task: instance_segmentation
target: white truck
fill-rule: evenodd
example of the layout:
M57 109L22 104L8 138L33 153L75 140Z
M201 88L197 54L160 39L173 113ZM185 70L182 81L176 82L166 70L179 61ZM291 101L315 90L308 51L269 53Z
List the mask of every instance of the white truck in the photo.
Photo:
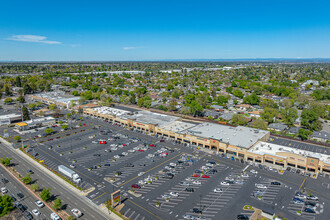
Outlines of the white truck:
M63 174L69 177L76 183L80 183L81 181L81 179L78 174L74 171L63 165L59 165L58 168L59 171Z

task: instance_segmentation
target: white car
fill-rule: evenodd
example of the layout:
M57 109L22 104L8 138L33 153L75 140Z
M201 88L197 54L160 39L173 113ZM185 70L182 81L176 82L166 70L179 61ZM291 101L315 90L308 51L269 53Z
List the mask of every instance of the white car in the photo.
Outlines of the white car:
M172 197L169 195L161 195L161 198L164 199L170 199Z
M8 192L7 188L6 187L2 187L1 190L2 193L4 194Z
M267 187L265 185L261 184L255 184L256 187L260 189L267 189Z
M176 165L176 163L170 163L170 165L175 167Z
M186 214L187 215L183 215L184 220L185 219L194 220L194 216Z
M122 155L127 156L129 154L127 152L123 152Z
M144 185L145 183L145 181L143 180L139 180L138 183L140 185Z
M51 216L51 220L61 220L61 218L55 213L51 213L50 218Z
M114 158L119 159L121 157L119 155L115 155Z
M39 216L41 214L37 209L33 209L32 212L35 216Z
M134 149L130 149L130 150L127 151L133 153L136 151Z
M90 139L94 139L96 137L92 136L87 137Z
M93 144L98 144L100 142L96 141L92 141Z
M145 172L142 172L138 173L138 176L140 176L144 175Z
M215 165L211 163L206 163L206 167L207 166L213 167Z
M221 185L227 186L231 185L227 182L223 181L222 180Z
M155 156L152 154L148 154L148 157L153 158Z
M234 181L234 178L230 177L226 177L225 180L232 181Z
M118 150L118 148L114 147L112 147L111 150L114 151Z
M245 172L242 176L242 177L247 178L250 176L246 173Z
M180 196L179 195L177 192L170 192L170 195L176 197Z
M201 182L199 181L194 181L193 184L197 185L201 185Z
M71 210L72 213L75 217L80 218L78 217L82 216L81 210L80 212L79 210L75 208Z
M213 191L216 193L220 193L224 191L220 188L215 188Z
M186 178L186 181L194 181L194 179L190 177Z
M72 168L76 168L77 167L73 164L70 164L71 169Z
M44 203L39 200L35 201L35 204L40 208L41 208L45 206Z
M255 174L259 173L255 170L254 169L250 170L251 173Z

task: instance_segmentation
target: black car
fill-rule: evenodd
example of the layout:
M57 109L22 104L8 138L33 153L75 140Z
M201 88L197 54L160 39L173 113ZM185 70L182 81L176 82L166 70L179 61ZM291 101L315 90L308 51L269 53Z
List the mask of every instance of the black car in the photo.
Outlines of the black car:
M22 199L23 197L24 199L24 195L20 192L16 194L18 195L17 196Z
M200 170L195 170L195 173L202 173L202 171Z
M33 171L29 169L30 170L27 170L28 173L33 174L34 172Z
M237 215L237 219L242 220L247 220L250 218L248 216L240 214L241 215Z
M32 220L33 218L33 217L29 211L24 211L23 214L26 218L28 220Z
M99 154L93 154L93 156L102 156Z
M304 211L310 213L315 213L315 211L314 210L309 208L305 208Z
M212 169L206 172L208 174L213 174L217 172L217 170L216 169Z
M311 206L315 206L316 204L316 203L308 201L307 201L304 203L307 207L307 205Z
M111 164L108 163L104 164L104 166L111 166L109 165Z
M194 188L185 188L185 191L190 192L194 192Z
M6 178L2 178L1 180L3 184L4 183L5 184L9 182Z
M133 167L135 166L131 163L128 163L124 166L127 167Z
M13 202L16 202L18 200L13 196L11 196Z
M193 208L193 213L198 213L202 214L202 211L197 208Z
M23 212L25 211L25 206L23 206L20 202L16 202L15 205L17 208Z
M276 181L274 181L270 183L272 184L270 185L281 185L281 183Z

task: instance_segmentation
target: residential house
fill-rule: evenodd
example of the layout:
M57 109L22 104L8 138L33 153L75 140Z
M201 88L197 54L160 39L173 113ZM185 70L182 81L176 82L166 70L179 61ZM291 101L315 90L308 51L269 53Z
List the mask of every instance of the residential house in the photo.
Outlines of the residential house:
M217 111L213 110L205 110L204 113L204 117L212 117L213 119L217 119L220 115L221 114Z
M278 123L272 123L268 125L268 129L270 130L282 132L288 128L288 126L284 124Z
M318 141L322 142L326 142L330 140L330 133L329 133L325 131L314 131L312 135L310 135L311 140L312 139L316 139Z
M260 116L261 112L262 111L250 111L252 112L248 112L249 116L258 118L262 117Z

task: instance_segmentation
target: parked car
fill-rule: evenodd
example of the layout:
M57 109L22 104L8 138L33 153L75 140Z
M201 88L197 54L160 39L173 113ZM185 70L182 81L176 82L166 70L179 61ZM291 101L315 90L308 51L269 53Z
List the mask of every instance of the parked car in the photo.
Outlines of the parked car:
M307 200L314 200L314 201L318 200L318 197L313 195L309 195L305 198L307 198Z
M1 190L2 193L5 194L8 192L7 188L6 187L2 187Z
M205 174L201 176L203 177L201 178L209 178L211 177Z
M202 211L201 210L197 208L193 208L193 213L203 214L202 213Z
M32 220L33 218L33 217L29 211L25 210L23 213L23 214L27 220ZM40 214L39 213L39 215L40 215Z
M61 218L55 213L51 213L50 218L51 216L51 220L61 220Z
M82 216L82 212L76 208L73 208L71 211L72 214L77 218L81 217Z
M186 219L193 220L194 218L194 216L186 214L187 215L183 215L183 218Z
M298 198L294 198L293 201L295 204L304 204L304 201L303 200Z
M41 214L37 209L33 209L32 212L35 216L39 216Z
M224 186L229 186L230 184L228 182L224 181L223 180L220 184Z
M24 195L20 192L16 194L18 195L17 196L22 199L23 197L24 199Z
M271 181L271 185L281 185L281 183L277 181L273 181L272 183Z
M136 184L132 184L131 188L140 189L141 189L141 186Z
M241 215L237 215L237 219L240 220L249 220L249 217L247 215L239 214Z
M170 195L176 197L178 197L179 194L176 192L170 192Z
M185 191L190 192L194 192L194 188L185 188Z
M261 184L255 184L256 187L260 189L267 189L267 187L265 185Z
M224 191L220 188L216 188L212 191L218 193L220 193Z
M35 204L40 208L41 208L45 206L44 203L39 200L35 201Z
M314 210L309 208L305 208L304 211L310 213L315 213L315 211Z

